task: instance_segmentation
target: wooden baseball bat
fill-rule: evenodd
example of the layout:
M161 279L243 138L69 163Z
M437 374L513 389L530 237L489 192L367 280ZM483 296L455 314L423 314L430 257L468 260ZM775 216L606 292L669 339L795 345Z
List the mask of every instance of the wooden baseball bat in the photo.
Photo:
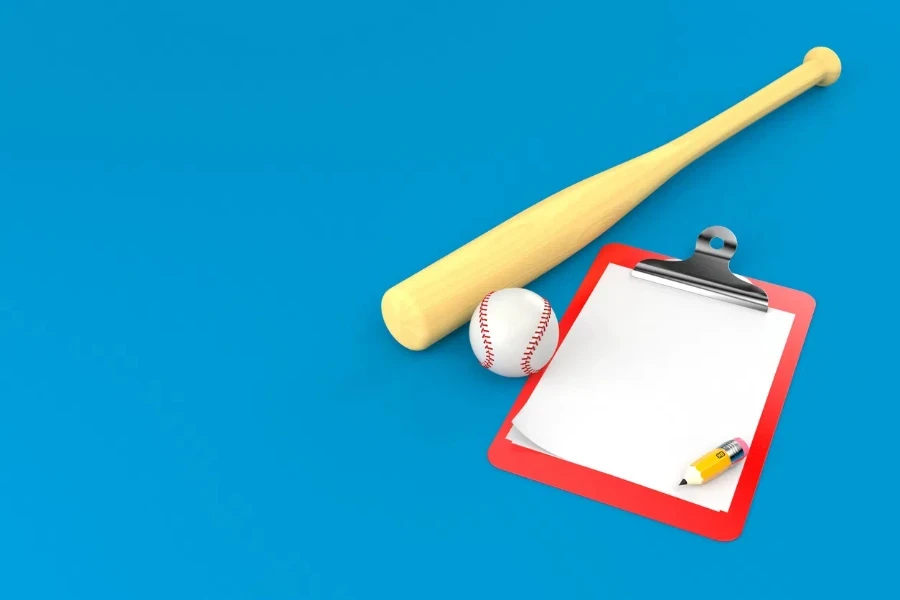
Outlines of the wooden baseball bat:
M403 346L412 350L423 350L470 320L475 307L487 293L499 289L524 286L585 247L686 166L735 134L814 86L829 86L839 78L841 70L840 58L829 48L815 47L807 53L802 64L731 108L669 143L566 188L525 210L391 288L383 296L381 305L384 322L392 336Z

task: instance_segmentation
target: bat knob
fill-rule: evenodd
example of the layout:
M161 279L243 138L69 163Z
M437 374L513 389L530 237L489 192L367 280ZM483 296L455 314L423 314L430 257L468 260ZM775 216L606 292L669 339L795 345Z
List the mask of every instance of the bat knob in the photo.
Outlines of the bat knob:
M841 73L841 62L837 54L831 49L824 47L815 47L808 52L804 58L803 63L814 61L819 63L823 70L823 74L822 78L817 84L818 86L825 87L830 85L837 81Z

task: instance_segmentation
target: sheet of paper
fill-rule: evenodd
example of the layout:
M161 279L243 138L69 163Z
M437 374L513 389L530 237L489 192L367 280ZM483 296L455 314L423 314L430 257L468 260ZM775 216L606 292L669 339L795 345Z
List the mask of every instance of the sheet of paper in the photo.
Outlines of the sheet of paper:
M513 426L507 434L506 438L515 444L539 452L553 456L552 453L548 452L535 444Z
M765 313L632 277L630 269L610 264L524 407L513 420L510 441L718 511L729 510L742 464L703 486L677 486L686 466L727 439L742 437L752 446L752 440L795 316L772 308Z

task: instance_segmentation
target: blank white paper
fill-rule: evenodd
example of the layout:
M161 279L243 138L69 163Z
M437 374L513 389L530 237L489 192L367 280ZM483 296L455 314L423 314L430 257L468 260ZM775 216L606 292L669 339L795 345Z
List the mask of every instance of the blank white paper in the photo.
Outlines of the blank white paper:
M610 263L524 407L515 417L508 437L513 443L674 496L714 510L729 510L743 463L703 486L677 486L687 465L728 439L742 437L751 444L795 316L775 309L763 312L633 277L630 269Z
M541 448L528 439L525 435L518 431L513 425L505 438L517 445L552 456L552 454Z

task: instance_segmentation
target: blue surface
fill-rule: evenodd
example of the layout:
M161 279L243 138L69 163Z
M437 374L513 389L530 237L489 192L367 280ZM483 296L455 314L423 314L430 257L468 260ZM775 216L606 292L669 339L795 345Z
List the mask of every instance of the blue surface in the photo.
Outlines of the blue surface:
M0 5L0 340L0 595L7 598L525 598L719 597L760 598L782 593L869 593L895 586L882 545L895 541L896 313L890 290L899 209L895 187L898 91L897 10L875 1L722 3L460 2L69 2L6 0ZM546 195L682 134L795 66L817 44L838 51L845 69L837 85L811 91L692 165L585 250L530 286L563 312L601 244L616 241L683 257L701 227L725 223L741 240L735 271L810 292L819 304L745 531L733 545L719 544L501 472L488 465L486 450L522 384L480 370L462 329L424 353L407 352L389 337L380 319L379 298L389 286Z

